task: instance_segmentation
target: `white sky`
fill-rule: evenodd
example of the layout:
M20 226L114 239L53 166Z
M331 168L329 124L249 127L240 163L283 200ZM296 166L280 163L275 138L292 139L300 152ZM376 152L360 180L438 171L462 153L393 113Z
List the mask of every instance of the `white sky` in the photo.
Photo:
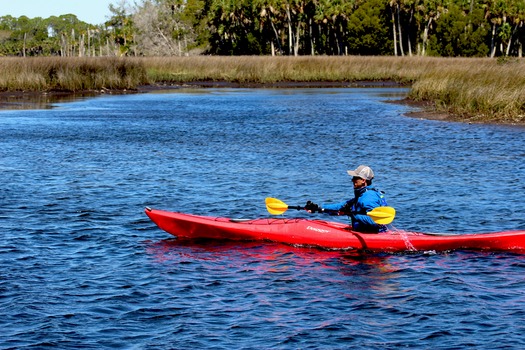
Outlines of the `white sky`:
M109 4L119 5L120 0L0 0L0 16L10 15L14 17L19 17L24 15L30 18L40 17L45 18L52 16L58 16L66 14L75 14L79 20L92 24L103 24L111 15L109 8Z

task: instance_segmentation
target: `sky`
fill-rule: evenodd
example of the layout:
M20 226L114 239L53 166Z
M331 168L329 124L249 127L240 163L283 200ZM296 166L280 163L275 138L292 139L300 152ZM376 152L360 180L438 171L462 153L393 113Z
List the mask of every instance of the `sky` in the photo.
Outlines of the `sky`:
M51 16L58 16L66 14L74 14L82 21L95 25L104 23L111 15L109 8L109 4L117 5L120 1L118 0L0 0L0 16L10 15L14 17L19 17L24 15L30 18L38 17L47 18Z

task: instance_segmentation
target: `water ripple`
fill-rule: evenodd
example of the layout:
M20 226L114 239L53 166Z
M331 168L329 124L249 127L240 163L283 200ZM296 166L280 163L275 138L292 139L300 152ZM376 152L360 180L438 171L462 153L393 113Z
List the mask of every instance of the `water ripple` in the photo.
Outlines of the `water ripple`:
M83 100L42 111L3 111L0 115L0 194L2 238L0 249L0 349L49 348L133 348L166 349L194 347L212 349L334 349L355 347L375 349L412 348L524 348L524 256L510 253L416 252L401 254L367 254L350 251L330 251L257 242L228 242L177 240L155 227L143 213L145 205L200 214L245 218L267 216L263 201L266 196L279 197L294 205L311 200L325 202L345 198L351 190L345 170L364 162L376 169L378 186L387 191L389 203L397 209L396 227L410 230L463 233L525 228L521 194L525 175L522 129L502 126L467 125L410 119L402 115L409 107L385 103L382 89L269 90L231 90L179 91L168 94L109 96ZM391 98L402 97L407 91L391 89Z

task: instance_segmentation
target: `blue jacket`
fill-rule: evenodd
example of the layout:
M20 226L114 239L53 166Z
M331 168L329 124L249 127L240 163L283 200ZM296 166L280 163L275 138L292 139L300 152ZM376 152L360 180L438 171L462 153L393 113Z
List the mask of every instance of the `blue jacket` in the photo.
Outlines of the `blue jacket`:
M371 186L368 186L360 189L354 190L355 197L349 200L343 202L332 204L325 204L321 207L329 211L334 211L336 215L345 214L351 217L353 231L366 232L374 233L381 232L386 230L386 226L376 224L366 213L377 207L387 205L383 193Z

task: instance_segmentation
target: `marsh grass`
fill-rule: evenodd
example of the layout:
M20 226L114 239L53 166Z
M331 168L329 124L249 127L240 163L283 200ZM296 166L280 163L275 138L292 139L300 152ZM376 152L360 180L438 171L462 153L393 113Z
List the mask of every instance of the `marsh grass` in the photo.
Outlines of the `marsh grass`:
M194 81L227 81L241 83L246 82L259 83L294 82L312 82L333 81L394 80L402 82L409 82L418 74L413 65L406 65L404 60L394 58L378 57L331 56L305 57L267 57L255 56L234 57L200 56L198 57L164 58L144 58L143 61L148 70L148 75L152 80L179 83Z
M493 122L525 123L525 60L514 59L500 60L485 58L382 57L342 56L267 57L257 56L228 57L220 56L198 56L159 58L155 57L133 58L0 58L0 91L47 91L51 90L72 91L111 89L135 89L142 85L155 84L182 84L190 82L223 82L261 84L289 82L332 82L391 81L411 85L410 98L416 101L432 101L438 110L453 114L465 120Z
M74 92L78 91L110 89L114 90L133 89L140 85L148 82L145 69L140 62L132 62L126 59L112 58L68 58L40 57L38 58L0 58L0 91L69 91Z
M437 109L457 115L460 119L473 121L490 122L525 123L525 60L501 61L489 59L464 59L455 59L454 64L447 63L441 64L433 69L424 72L414 82L409 96L414 100L427 101L433 101Z

